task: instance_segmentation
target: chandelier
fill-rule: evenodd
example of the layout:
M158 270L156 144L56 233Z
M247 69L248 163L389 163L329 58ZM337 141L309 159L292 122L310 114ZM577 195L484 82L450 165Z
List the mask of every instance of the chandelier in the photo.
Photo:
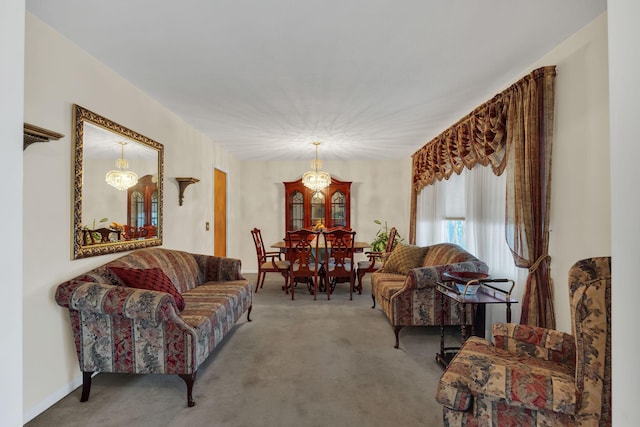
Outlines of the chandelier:
M123 191L137 184L138 180L138 176L134 172L125 170L128 168L128 163L124 158L124 147L127 143L123 141L121 143L121 158L116 160L116 170L112 170L107 173L105 179L108 184L119 190Z
M320 142L313 142L316 148L315 160L311 162L312 171L308 171L302 175L302 182L304 186L316 192L323 190L331 184L331 178L329 173L320 171L322 167L322 162L318 158L318 147L320 144Z

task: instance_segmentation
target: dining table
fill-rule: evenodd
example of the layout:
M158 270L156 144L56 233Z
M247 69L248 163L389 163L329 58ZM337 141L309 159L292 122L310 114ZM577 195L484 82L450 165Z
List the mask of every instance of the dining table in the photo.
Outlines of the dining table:
M359 241L354 241L354 252L359 253L363 253L366 249L371 247L371 243L367 242ZM270 245L271 248L279 250L281 252L286 254L287 250L287 246L286 241L282 240L274 243ZM323 238L318 244L318 248L325 248L324 240ZM356 285L356 288L360 294L363 290ZM328 247L330 247L330 242L328 242Z
M367 248L371 247L371 243L365 242L356 241L354 244L354 251L357 253L362 253ZM272 248L277 249L281 252L286 253L287 249L286 241L282 240L274 243L269 246ZM320 241L318 248L324 248L324 242Z

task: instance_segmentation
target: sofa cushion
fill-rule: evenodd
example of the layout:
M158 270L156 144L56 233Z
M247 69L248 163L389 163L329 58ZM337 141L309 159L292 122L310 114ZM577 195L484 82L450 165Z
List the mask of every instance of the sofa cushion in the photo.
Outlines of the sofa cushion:
M185 302L183 298L169 278L160 268L138 269L123 267L109 266L109 269L115 274L129 287L140 289L151 290L169 293L174 299L179 310L182 311L185 307Z
M197 342L204 344L198 346L200 351L196 354L197 364L203 363L209 353L205 349L211 349L219 344L246 310L246 301L251 299L252 292L251 285L245 280L234 280L236 281L208 282L186 292L183 296L186 302L186 308L181 314L182 319L190 326L194 328L197 334Z
M406 245L398 243L381 269L382 272L406 275L411 268L420 267L427 251L427 247L422 247L411 245Z
M203 272L196 261L195 255L187 252L152 247L134 251L122 257L116 259L107 264L107 266L113 266L140 269L161 268L165 274L169 277L176 289L181 293L194 288L204 281L204 277ZM215 259L220 260L220 257L214 257Z
M442 243L434 245L428 247L425 256L423 257L421 266L426 267L440 265L459 263L467 261L474 261L478 259L457 245L449 243Z
M378 295L388 301L394 295L404 287L404 282L396 281L381 281L378 285Z
M481 395L487 396L492 400L504 401L511 405L537 410L542 409L571 414L575 413L577 395L575 385L573 366L526 356L518 357L504 350L495 347L487 340L473 336L466 341L461 350L449 365L440 380L436 397L439 402L452 409L465 410L469 408L472 396Z

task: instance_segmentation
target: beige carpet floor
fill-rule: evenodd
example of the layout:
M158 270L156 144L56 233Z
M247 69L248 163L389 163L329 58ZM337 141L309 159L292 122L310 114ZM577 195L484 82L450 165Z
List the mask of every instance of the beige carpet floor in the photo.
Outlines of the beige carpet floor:
M339 285L329 302L323 294L316 301L304 290L298 290L295 302L281 291L282 277L271 272L262 290L254 295L252 322L247 322L245 315L199 369L193 392L196 406L187 409L185 384L178 376L164 375L99 374L94 378L89 402L79 403L79 388L27 424L31 427L50 426L239 426L376 426L385 427L442 426L441 409L434 397L437 382L442 372L434 358L439 346L439 327L411 327L402 329L399 349L393 349L394 335L387 318L378 308L371 310L370 282L366 277L363 293L350 300L347 285ZM456 340L455 329L447 331L449 345ZM256 274L245 274L254 285Z

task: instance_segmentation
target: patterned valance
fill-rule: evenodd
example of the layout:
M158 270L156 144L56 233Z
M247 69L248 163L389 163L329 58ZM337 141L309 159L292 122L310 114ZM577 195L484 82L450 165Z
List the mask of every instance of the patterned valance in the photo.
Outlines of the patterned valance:
M496 175L501 175L505 169L506 163L507 121L509 116L510 100L514 92L521 86L524 81L538 78L548 73L555 75L555 67L550 66L537 69L504 91L478 107L425 145L413 154L412 180L413 190L417 193L426 186L431 184L436 180L448 179L453 173L460 174L464 167L470 169L478 163L484 166L491 166Z

